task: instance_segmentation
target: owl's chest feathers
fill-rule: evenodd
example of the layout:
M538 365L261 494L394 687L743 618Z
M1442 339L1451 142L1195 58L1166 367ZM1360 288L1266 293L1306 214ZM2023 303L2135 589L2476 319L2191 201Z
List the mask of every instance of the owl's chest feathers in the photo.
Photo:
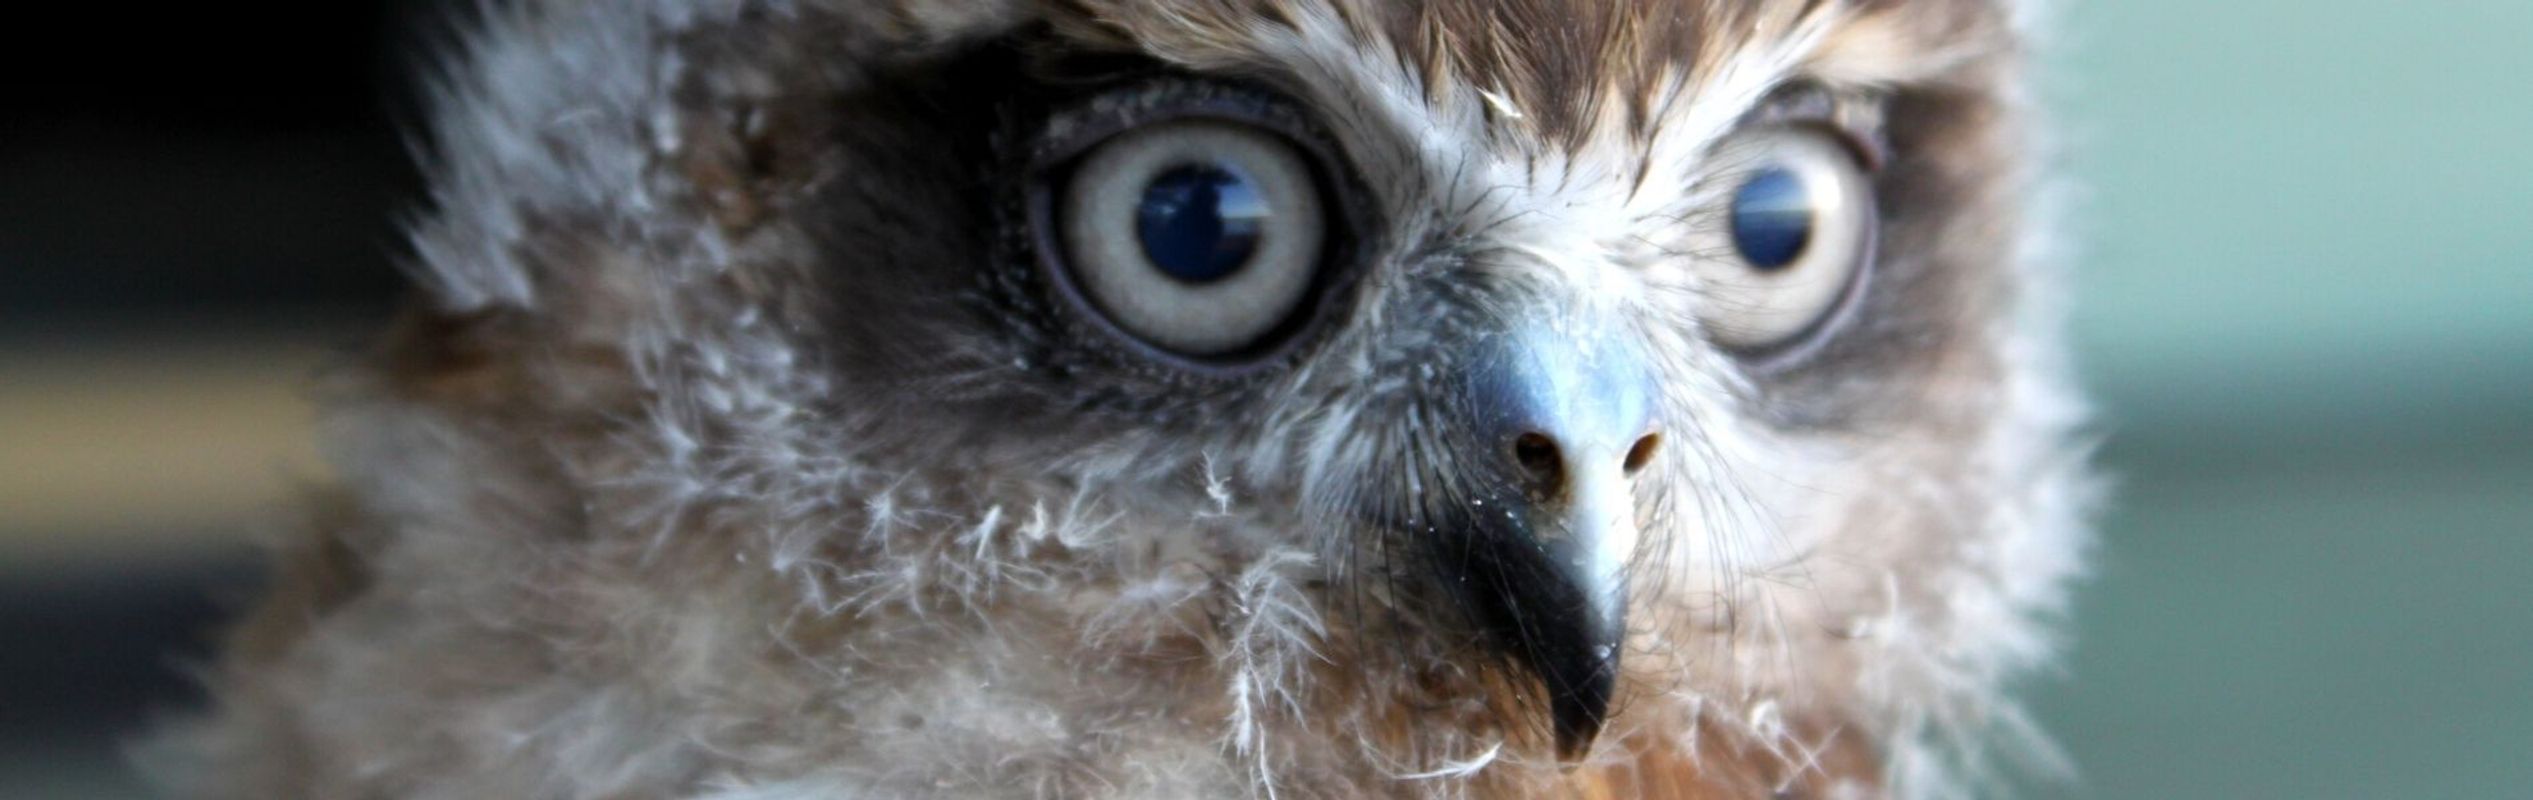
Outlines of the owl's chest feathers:
M1145 538L1123 532L1067 545L1027 533L1026 521L998 535L956 525L836 561L859 576L831 588L855 604L793 611L764 652L844 713L852 735L837 744L855 760L881 753L957 753L991 745L1008 766L995 780L1130 781L1155 769L1202 785L1241 786L1262 776L1297 790L1481 796L1732 797L1821 785L1832 775L1863 775L1872 762L1854 736L1806 719L1778 742L1699 717L1703 709L1678 709L1677 695L1655 691L1631 702L1630 733L1614 737L1588 764L1566 769L1547 755L1519 692L1471 661L1467 649L1428 645L1437 632L1408 629L1374 592L1353 591L1324 577L1315 560L1298 553L1232 553L1190 545L1177 534ZM954 772L971 767L943 762L926 768ZM901 591L874 582L907 581Z
M1744 697L1705 661L1699 674L1649 669L1591 762L1568 771L1550 756L1519 690L1483 668L1449 631L1415 625L1379 579L1316 553L1293 550L1262 499L1210 500L1202 491L1121 510L1134 493L946 471L884 475L865 467L818 473L819 487L780 493L812 503L683 501L630 457L598 458L626 440L601 437L550 479L551 505L581 513L520 513L502 506L438 505L413 527L461 530L465 556L401 548L365 571L409 578L373 588L388 601L418 591L420 612L367 601L324 634L318 651L393 654L462 683L397 685L394 674L350 667L327 681L374 686L358 695L430 695L427 728L464 742L485 735L468 727L487 714L545 719L628 714L609 730L561 731L502 757L525 763L639 741L685 754L699 773L820 782L846 794L999 796L1027 786L1058 786L1057 796L1135 796L1109 787L1144 785L1143 797L1243 796L1265 779L1290 796L1660 796L1652 786L1685 787L1677 797L1748 796L1808 772L1837 723L1787 722L1785 731L1753 735L1741 708L1684 707L1682 697ZM466 450L452 480L507 485L504 450ZM747 471L767 485L810 479L770 467ZM408 749L409 730L379 729L382 750ZM462 626L451 647L411 632ZM569 519L574 535L542 538L527 532ZM486 664L529 666L484 680ZM448 586L509 586L505 591L449 592Z
M804 796L1247 796L1265 778L1288 796L1662 796L1649 786L1682 787L1676 797L1739 797L1822 773L1808 765L1870 763L1835 720L1792 720L1755 735L1741 707L1683 705L1683 696L1744 697L1703 687L1713 673L1644 678L1590 763L1567 771L1549 757L1520 701L1439 632L1401 623L1377 585L1333 580L1325 558L1244 543L1235 515L1149 525L1053 499L1071 494L1004 487L993 501L897 480L815 516L638 502L622 480L556 491L557 504L589 510L577 535L540 538L527 521L568 518L495 506L435 505L399 546L377 550L379 508L323 540L349 546L310 548L304 575L287 576L264 615L276 624L250 661L285 685L329 687L343 703L392 706L394 713L311 716L300 736L337 743L419 776L505 775L547 769L636 771L655 787L692 781L807 782ZM477 797L533 794L486 776ZM499 477L487 461L451 475Z

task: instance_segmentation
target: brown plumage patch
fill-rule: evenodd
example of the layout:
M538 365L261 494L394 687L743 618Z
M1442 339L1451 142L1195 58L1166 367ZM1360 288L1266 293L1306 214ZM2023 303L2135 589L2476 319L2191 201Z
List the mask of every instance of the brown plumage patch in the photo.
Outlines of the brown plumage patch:
M1663 79L1693 73L1708 43L1730 39L1720 33L1745 24L1759 13L1755 4L1683 0L1644 2L1593 2L1589 0L1429 0L1392 6L1388 23L1391 34L1424 76L1429 90L1455 80L1496 94L1525 116L1522 124L1544 139L1571 145L1589 133L1615 103L1624 103L1630 129L1642 130L1651 116L1648 104Z
M1631 124L1642 126L1650 116L1645 104L1666 77L1693 73L1701 60L1721 56L1704 45L1747 38L1724 35L1767 19L1777 24L1799 18L1824 0L1796 4L1729 0L1171 0L1049 0L1051 21L1075 38L1136 47L1170 59L1201 64L1237 61L1260 24L1294 29L1304 15L1317 11L1339 20L1354 37L1386 40L1436 102L1447 86L1464 85L1495 94L1519 111L1519 119L1498 118L1552 142L1574 143L1594 129L1614 103L1625 104Z
M1445 96L1468 88L1487 93L1493 125L1568 149L1613 127L1641 139L1659 128L1670 93L1814 22L1828 22L1827 34L1801 67L1836 84L1884 85L1933 79L2000 43L2003 14L1991 0L1277 0L1043 0L1045 17L1065 38L1092 46L1139 51L1198 69L1280 68L1259 51L1262 32L1301 30L1307 17L1335 19L1364 52L1392 51L1434 104L1474 99Z
M1615 764L1579 770L1567 779L1570 796L1578 800L1718 800L1765 797L1793 799L1842 796L1839 790L1878 787L1878 759L1866 738L1845 730L1831 735L1814 750L1780 754L1747 745L1731 734L1710 729L1699 734L1696 752L1681 752L1665 743L1630 740L1627 758Z

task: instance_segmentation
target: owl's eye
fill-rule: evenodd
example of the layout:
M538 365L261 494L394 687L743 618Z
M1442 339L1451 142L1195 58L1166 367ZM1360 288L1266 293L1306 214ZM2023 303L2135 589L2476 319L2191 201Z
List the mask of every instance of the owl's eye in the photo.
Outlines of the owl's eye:
M1831 134L1804 128L1775 128L1744 137L1720 149L1721 163L1730 165L1717 227L1722 241L1700 265L1708 291L1702 317L1711 335L1727 347L1753 351L1771 350L1799 342L1825 327L1851 292L1872 257L1878 222L1870 180L1852 150Z
M1198 118L1159 122L1126 132L1095 147L1072 172L1053 209L1067 271L1085 299L1118 328L1150 344L1179 355L1200 358L1232 357L1268 344L1301 309L1316 284L1327 236L1321 194L1306 156L1281 136L1232 121Z

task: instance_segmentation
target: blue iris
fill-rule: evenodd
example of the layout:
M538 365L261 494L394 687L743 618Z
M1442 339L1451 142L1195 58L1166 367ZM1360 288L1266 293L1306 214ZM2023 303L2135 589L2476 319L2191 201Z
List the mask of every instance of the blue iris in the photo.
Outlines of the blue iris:
M1801 176L1782 167L1770 167L1754 174L1736 193L1731 210L1731 227L1735 245L1747 262L1761 271L1774 271L1791 265L1803 254L1811 239L1815 222L1812 198Z
M1258 248L1265 224L1272 215L1255 184L1245 176L1219 165L1198 164L1175 167L1161 174L1148 185L1138 209L1138 234L1149 262L1171 278L1190 284L1208 284L1229 278L1248 264Z

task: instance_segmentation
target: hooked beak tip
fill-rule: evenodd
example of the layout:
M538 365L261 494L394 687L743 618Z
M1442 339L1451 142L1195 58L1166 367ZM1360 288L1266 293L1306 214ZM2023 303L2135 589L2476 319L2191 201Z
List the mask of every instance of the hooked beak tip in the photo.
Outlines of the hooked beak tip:
M1605 545L1609 532L1599 531L1591 535L1562 538L1543 547L1552 565L1547 583L1557 587L1534 600L1547 600L1532 610L1544 616L1550 630L1523 641L1523 654L1548 695L1551 727L1560 759L1571 762L1586 756L1609 718L1618 680L1626 628L1626 582L1596 550Z
M1564 681L1543 675L1549 683L1552 728L1558 759L1569 764L1578 762L1588 754L1606 723L1615 687L1617 662L1614 656L1596 664L1586 676L1570 676Z
M1544 543L1533 541L1476 550L1464 565L1474 579L1469 585L1500 588L1471 597L1490 642L1536 680L1559 760L1574 762L1587 755L1608 720L1618 682L1625 628L1625 597L1613 577L1595 569L1589 559L1571 558L1573 540Z

